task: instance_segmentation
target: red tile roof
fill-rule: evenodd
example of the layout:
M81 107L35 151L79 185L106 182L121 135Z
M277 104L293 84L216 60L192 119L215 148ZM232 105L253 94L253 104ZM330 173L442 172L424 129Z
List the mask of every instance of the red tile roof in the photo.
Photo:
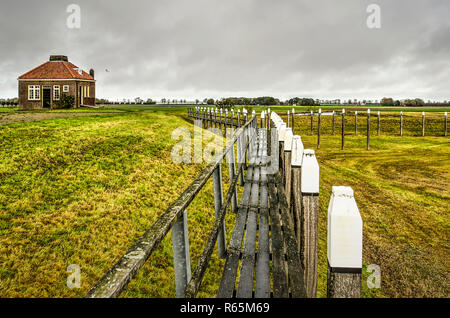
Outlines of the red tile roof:
M63 61L48 61L24 74L19 77L19 79L76 79L93 80L95 79L83 70L81 75L75 69L79 67L69 62Z

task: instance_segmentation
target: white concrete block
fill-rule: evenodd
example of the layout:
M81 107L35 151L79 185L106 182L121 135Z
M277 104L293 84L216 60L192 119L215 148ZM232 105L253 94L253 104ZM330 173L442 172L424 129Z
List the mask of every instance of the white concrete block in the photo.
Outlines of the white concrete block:
M292 128L286 128L284 140L284 150L287 151L292 151L292 150L293 135Z
M330 267L351 268L362 268L362 221L354 196L352 188L343 186L333 186L330 200L328 208L328 220L327 256Z
M315 156L314 150L309 149L305 149L303 152L302 166L301 175L301 189L302 193L319 193L319 165Z
M294 167L301 167L302 165L303 156L304 148L302 141L301 136L295 135L294 137L293 135L292 150L292 154L291 165Z

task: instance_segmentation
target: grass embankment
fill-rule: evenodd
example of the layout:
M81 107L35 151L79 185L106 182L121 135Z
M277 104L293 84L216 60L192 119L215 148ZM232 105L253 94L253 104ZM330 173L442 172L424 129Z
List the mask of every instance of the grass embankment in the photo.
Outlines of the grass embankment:
M317 135L310 136L310 117L296 117L295 133L301 135L306 148L315 149L320 167L319 269L319 296L326 297L327 262L326 253L327 209L333 184L352 186L363 221L363 259L364 269L370 264L378 264L381 268L381 290L368 289L366 284L367 272L363 270L363 297L448 297L450 290L448 278L450 273L449 240L450 235L449 231L450 223L448 204L450 197L450 143L448 137L428 137L428 135L442 136L443 119L429 122L426 137L417 136L421 131L421 116L409 117L404 126L404 138L397 135L398 118L382 119L381 136L376 136L376 118L373 118L371 136L371 150L366 152L366 117L358 121L359 135L354 135L354 118L347 118L345 149L340 151L340 118L336 117L336 136L331 136L331 117L322 117L322 128L321 148L317 151ZM317 131L317 118L314 118L314 135Z
M170 157L172 147L177 141L171 141L171 133L176 127L193 127L180 116L171 116L160 113L131 113L93 117L57 119L0 126L0 251L0 297L82 297L126 251L134 242L179 195L196 176L204 165L194 164L174 164ZM171 297L175 296L171 237L170 232L124 293L124 297ZM189 212L189 220L192 264L194 268L214 221L214 207L211 180L192 203ZM223 264L214 253L199 296L214 296ZM71 264L78 264L81 268L81 289L66 288L66 267ZM227 219L227 230L232 231L233 217L232 213ZM227 191L227 170L224 166L224 191Z
M180 114L118 112L101 116L56 119L0 126L0 288L0 297L81 297L111 267L199 173L203 165L171 163L170 152L175 142L170 137L174 128L181 126L192 128ZM364 224L364 242L363 263L381 265L382 282L380 290L368 290L363 279L363 297L448 296L449 250L449 220L448 213L450 144L445 137L414 137L420 130L420 117L416 118L419 128L404 126L404 138L389 134L397 128L396 118L391 125L383 124L380 138L372 129L371 151L365 151L364 117L359 136L353 136L352 117L348 119L345 151L340 150L339 121L336 117L336 136L331 136L331 117L323 118L321 149L317 151L321 172L319 264L319 296L326 297L326 217L331 185L352 185ZM123 297L174 297L174 280L170 233L123 293ZM189 220L192 266L196 264L214 220L211 180L189 208ZM200 297L215 297L223 264L215 252L201 288ZM309 136L309 117L297 117L295 132L301 134L306 147L315 149L317 136ZM66 267L71 264L79 264L82 272L81 289L66 288ZM229 213L227 219L228 239L233 227L233 214ZM228 184L227 169L223 166L224 185ZM442 120L436 124L436 136L441 130ZM314 132L318 125L315 117ZM377 127L375 117L372 126Z

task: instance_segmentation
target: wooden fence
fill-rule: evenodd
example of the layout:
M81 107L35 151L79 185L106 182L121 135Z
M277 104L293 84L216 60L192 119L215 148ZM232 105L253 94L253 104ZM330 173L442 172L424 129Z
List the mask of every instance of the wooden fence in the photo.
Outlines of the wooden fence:
M345 137L351 135L357 136L360 135L366 138L366 149L370 150L370 141L373 136L380 136L382 132L387 135L398 136L404 136L406 127L409 135L422 136L447 136L448 119L447 112L439 114L433 112L429 113L423 112L418 116L404 113L401 111L397 114L390 112L384 115L379 110L375 113L371 113L370 109L364 112L350 112L343 108L341 112L332 111L324 112L320 109L316 112L297 112L293 109L284 113L280 113L281 117L286 119L287 126L295 130L311 135L317 135L317 149L320 149L321 138L325 134L332 135L336 135L339 130L341 137L341 149L345 149ZM329 120L324 128L324 119Z
M188 110L189 117L199 120L202 127L224 129L233 127L237 130L228 138L226 146L216 155L214 161L206 167L175 201L135 243L89 292L85 297L118 297L136 273L171 229L174 261L176 297L196 297L214 248L217 242L219 258L227 258L218 294L219 297L290 297L317 297L318 262L319 166L313 150L304 148L301 137L293 132L278 114L269 110L260 113L260 129L255 111L248 120L247 110L232 112L203 107L196 107ZM333 187L328 209L327 253L328 265L328 297L360 297L362 260L362 221L351 187ZM215 222L193 274L191 268L187 222L189 205L211 177L213 179ZM233 235L227 249L224 225L225 216L230 205L233 211L239 210ZM226 155L229 164L230 186L224 199L223 192L221 164ZM233 293L239 256L243 255L243 263L248 274L241 272L238 292ZM243 185L244 170L248 170L241 205L237 205L237 184ZM259 153L262 161L249 160L249 155ZM245 227L249 232L245 235L244 254L240 251ZM272 274L269 274L269 241L271 253ZM273 292L270 291L269 275L273 275ZM253 273L254 269L256 273L255 291L253 291ZM258 251L255 251L255 238L259 236ZM251 169L260 169L252 179ZM250 289L250 293L240 288L244 285ZM245 195L248 207L242 207ZM237 152L237 166L234 154L235 144ZM270 146L266 155L265 142ZM260 221L257 228L257 213ZM233 275L228 275L233 266ZM248 203L249 198L252 203L252 208ZM247 212L249 222L246 226ZM256 236L258 226L260 234Z

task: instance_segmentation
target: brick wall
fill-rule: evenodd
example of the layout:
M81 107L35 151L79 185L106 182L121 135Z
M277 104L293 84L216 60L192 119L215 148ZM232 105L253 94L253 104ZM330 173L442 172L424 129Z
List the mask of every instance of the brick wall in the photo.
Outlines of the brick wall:
M63 93L75 96L77 96L77 87L82 86L89 86L89 98L88 102L92 103L92 105L95 105L95 82L75 81L71 80L67 81L63 80L50 81L34 80L19 80L18 88L19 104L19 110L24 110L43 109L43 89L48 87L51 91L50 102L52 108L55 102L53 99L54 95L53 90L54 85L60 85L60 92L61 96ZM28 100L28 85L40 85L40 99L36 101L34 100ZM63 86L69 85L69 92L63 92ZM76 99L75 107L79 107ZM94 103L90 100L93 99Z

